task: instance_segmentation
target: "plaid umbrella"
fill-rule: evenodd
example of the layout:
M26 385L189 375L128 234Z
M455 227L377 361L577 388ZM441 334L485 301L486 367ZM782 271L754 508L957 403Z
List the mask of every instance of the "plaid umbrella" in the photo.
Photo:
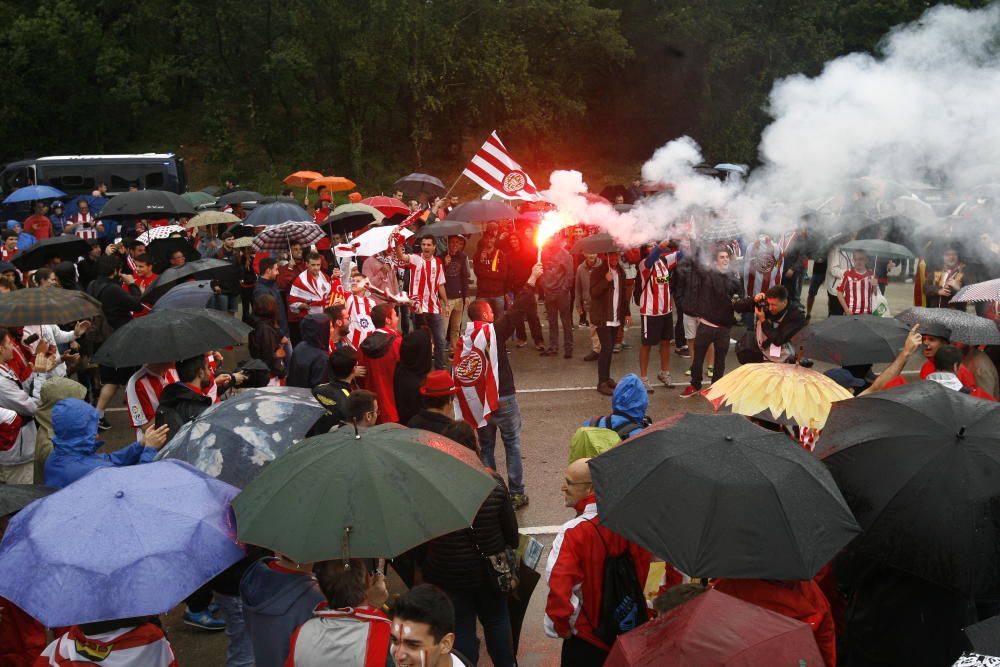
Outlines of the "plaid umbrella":
M965 286L958 291L950 301L954 303L983 302L995 301L1000 300L1000 278Z
M64 324L94 317L102 313L100 302L83 292L75 290L33 288L20 290L0 295L0 326L22 326L40 324Z
M914 307L904 311L895 317L908 326L916 324L938 327L944 327L950 331L949 341L954 342L959 342L971 345L989 345L1000 344L1000 335L993 321L976 315L948 308L934 308Z
M136 239L137 242L148 246L153 239L164 239L169 237L173 234L178 233L186 237L186 231L184 227L177 225L167 225L159 227L153 228L139 235Z
M289 248L291 244L295 243L306 246L324 237L323 230L317 225L311 222L290 221L285 223L269 227L262 231L252 242L250 246L257 252L280 250Z
M222 224L227 226L240 221L239 217L233 214L219 211L205 211L192 218L187 222L186 227L191 228Z

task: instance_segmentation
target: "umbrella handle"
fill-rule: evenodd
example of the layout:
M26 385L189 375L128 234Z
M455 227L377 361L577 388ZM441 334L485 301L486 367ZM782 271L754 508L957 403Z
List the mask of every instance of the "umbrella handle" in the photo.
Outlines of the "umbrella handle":
M351 526L345 526L342 541L342 555L345 569L350 569L350 552L349 537L351 530Z

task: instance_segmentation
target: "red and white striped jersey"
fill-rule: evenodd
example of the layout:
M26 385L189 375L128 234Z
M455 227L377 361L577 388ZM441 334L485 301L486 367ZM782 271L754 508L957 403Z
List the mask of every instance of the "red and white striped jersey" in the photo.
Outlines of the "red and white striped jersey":
M149 622L136 627L126 628L93 635L85 635L79 626L74 626L66 633L56 638L42 653L34 664L38 666L65 667L81 667L98 664L107 667L177 667L177 662L171 646L161 629Z
M90 211L86 213L77 212L68 218L67 222L75 225L73 232L77 237L85 239L96 239L99 231L96 227L101 224Z
M288 299L288 311L298 314L298 305L304 303L309 307L308 314L319 314L328 304L332 286L330 281L321 271L314 279L306 269L295 277L290 288Z
M639 263L640 278L644 285L640 300L640 314L646 316L662 316L672 313L672 302L669 283L670 271L677 265L677 252L660 256L652 267L647 268L645 259Z
M167 385L180 381L175 369L171 367L162 376L155 373L143 365L129 380L126 386L125 396L132 427L139 428L147 424L154 418L162 391Z
M359 349L360 345L376 328L371 319L371 312L376 303L371 297L351 295L347 298L346 307L349 319L349 342L354 349Z
M445 283L445 276L443 264L439 257L433 256L426 260L422 255L410 254L409 258L411 274L410 298L419 305L420 313L440 314L442 310L437 287Z
M743 276L746 296L753 296L758 293L764 292L772 286L780 283L783 256L781 247L765 236L762 240L755 241L747 246L744 256Z
M873 302L874 290L878 289L874 272L869 270L861 275L852 268L845 271L837 292L843 293L847 306L847 312L851 314L870 314L873 309Z

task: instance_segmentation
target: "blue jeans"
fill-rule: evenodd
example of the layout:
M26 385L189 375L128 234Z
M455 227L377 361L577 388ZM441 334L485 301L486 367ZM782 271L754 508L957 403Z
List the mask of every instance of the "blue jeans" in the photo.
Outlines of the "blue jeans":
M423 324L427 326L431 333L434 343L434 363L436 369L441 370L446 368L445 357L447 344L445 335L446 331L445 322L442 315L437 313L425 313L417 316L423 320Z
M499 428L503 440L508 478L509 491L513 494L524 494L523 471L520 442L520 434L522 422L516 395L500 396L498 409L489 415L487 424L478 430L482 464L492 469L496 470L495 450L497 429Z
M208 307L217 310L230 313L235 313L238 307L239 295L222 293L224 294L219 294L213 295L209 302Z
M254 663L254 658L251 640L245 624L241 598L216 593L215 597L226 623L225 632L229 640L226 663L226 667L252 667Z
M487 590L473 592L469 591L450 591L446 591L454 606L455 614L455 649L469 660L471 664L479 664L479 644L476 627L477 616L483 626L484 636L491 661L495 667L517 667L513 649L512 630L506 598Z

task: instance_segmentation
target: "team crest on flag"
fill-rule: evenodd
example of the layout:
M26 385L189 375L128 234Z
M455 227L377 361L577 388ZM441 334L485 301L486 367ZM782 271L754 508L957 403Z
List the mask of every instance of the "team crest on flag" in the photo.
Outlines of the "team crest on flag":
M458 391L455 396L455 413L472 426L478 428L486 425L488 416L499 407L498 383L499 371L498 353L496 347L496 333L492 324L485 322L470 322L456 347L453 375Z

